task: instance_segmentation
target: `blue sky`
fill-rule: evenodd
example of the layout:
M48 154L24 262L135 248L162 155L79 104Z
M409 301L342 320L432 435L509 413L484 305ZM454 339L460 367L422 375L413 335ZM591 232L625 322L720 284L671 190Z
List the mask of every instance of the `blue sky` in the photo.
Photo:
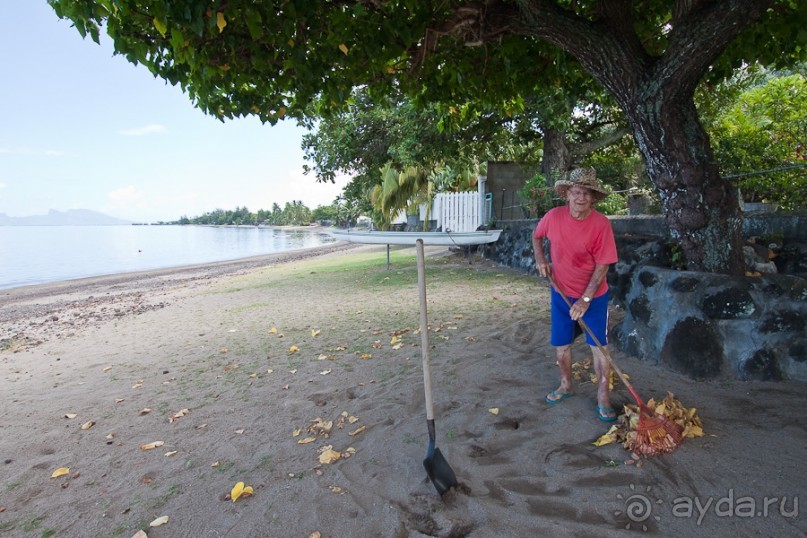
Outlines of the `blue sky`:
M111 43L103 38L101 46L81 37L68 21L59 20L45 0L0 0L6 24L0 35L0 66L3 81L0 85L0 212L12 216L41 215L51 210L89 209L137 222L166 221L244 205L253 211L300 199L310 208L331 203L347 181L345 177L335 185L317 183L313 175L303 175L304 159L300 144L304 131L291 120L264 126L254 117L221 122L199 111L181 90L153 77L145 67L132 65L120 56L113 56Z

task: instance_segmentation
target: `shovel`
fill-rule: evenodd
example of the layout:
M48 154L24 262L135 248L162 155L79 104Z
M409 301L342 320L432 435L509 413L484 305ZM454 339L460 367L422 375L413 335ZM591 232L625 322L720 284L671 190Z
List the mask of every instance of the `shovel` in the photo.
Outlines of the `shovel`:
M420 312L420 325L424 383L429 443L426 457L423 463L428 475L438 492L441 496L452 487L459 486L453 469L442 454L440 449L436 447L434 415L432 393L429 354L427 308L425 278L424 244L422 239L417 239L416 243Z

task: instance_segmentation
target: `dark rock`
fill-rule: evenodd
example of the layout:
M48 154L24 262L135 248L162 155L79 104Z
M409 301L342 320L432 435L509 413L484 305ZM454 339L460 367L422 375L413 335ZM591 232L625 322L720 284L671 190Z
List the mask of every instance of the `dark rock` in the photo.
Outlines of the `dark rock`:
M682 293L688 293L694 291L698 286L700 281L698 279L690 277L681 277L673 280L670 284L670 288L674 291Z
M630 302L629 309L634 318L646 324L649 323L652 313L647 296L642 295Z
M777 310L769 313L762 321L759 330L764 333L775 333L792 331L798 333L803 333L807 324L807 320L803 313L789 310Z
M716 376L720 373L723 360L723 354L722 339L719 333L711 323L695 318L689 317L679 321L668 334L661 351L661 361L678 371L686 374L693 378L711 378Z
M646 288L650 288L654 286L658 281L658 279L654 273L646 271L641 271L639 274L639 280L642 285Z
M703 299L702 309L704 313L708 318L717 319L736 319L747 318L754 314L756 307L754 301L748 291L742 289L728 288L707 296Z
M792 274L796 274L807 273L807 243L803 242L789 242L782 247L778 255L773 261L776 265L779 273Z
M740 364L740 379L745 380L780 381L784 379L778 360L773 352L767 349L764 349L756 351L752 358Z
M790 345L788 351L789 355L797 362L807 362L807 340Z

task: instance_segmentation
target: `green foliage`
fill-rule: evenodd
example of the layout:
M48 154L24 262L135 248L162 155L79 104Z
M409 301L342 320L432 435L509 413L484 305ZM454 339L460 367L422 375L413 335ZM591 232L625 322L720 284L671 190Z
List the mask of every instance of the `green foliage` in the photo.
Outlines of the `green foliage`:
M553 187L548 185L545 175L538 173L525 182L525 183L518 193L522 206L528 214L529 218L539 218L552 208L558 205L562 205L564 201L559 199L554 191Z
M313 210L311 217L313 221L318 222L326 221L335 222L337 221L339 213L339 204L335 202L328 206L319 206Z
M744 91L718 115L712 127L713 146L723 175L738 177L738 185L746 201L757 202L778 203L783 210L807 210L807 169L792 166L807 163L807 81L802 73L787 76L775 77ZM772 172L757 173L768 170Z
M277 203L273 204L273 211L260 210L256 213L252 213L245 207L241 207L234 210L225 210L219 209L209 212L197 217L189 218L185 216L170 224L220 225L278 225L289 225L300 226L310 224L313 219L312 212L300 201L287 202L282 210Z
M607 215L624 215L628 213L626 197L620 193L611 193L605 199L596 202L596 209L601 213Z

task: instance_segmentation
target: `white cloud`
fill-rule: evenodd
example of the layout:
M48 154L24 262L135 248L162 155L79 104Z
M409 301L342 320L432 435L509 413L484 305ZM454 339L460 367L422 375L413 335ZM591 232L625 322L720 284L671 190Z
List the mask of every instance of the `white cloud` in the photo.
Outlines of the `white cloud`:
M126 136L145 136L159 133L163 132L167 130L165 126L157 124L151 124L146 126L142 127L118 131L118 135L119 134Z
M6 188L7 186L7 184L1 181L0 182L0 189Z
M142 198L146 194L142 191L138 191L134 186L131 185L108 192L107 196L114 204L130 204L136 202Z

